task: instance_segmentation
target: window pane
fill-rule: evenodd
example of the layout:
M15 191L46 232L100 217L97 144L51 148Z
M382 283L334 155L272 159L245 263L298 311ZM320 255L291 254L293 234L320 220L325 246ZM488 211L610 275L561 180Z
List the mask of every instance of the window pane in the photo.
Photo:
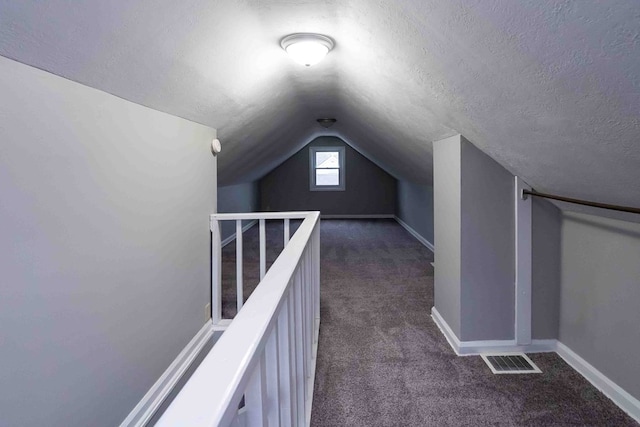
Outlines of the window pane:
M316 186L339 186L339 169L316 169Z
M316 168L340 168L339 159L339 152L316 152Z

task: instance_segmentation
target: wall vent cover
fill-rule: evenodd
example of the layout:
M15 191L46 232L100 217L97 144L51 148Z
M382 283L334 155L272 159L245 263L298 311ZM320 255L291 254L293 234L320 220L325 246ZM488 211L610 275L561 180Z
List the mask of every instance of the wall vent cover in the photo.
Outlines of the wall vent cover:
M481 356L494 374L520 374L541 373L542 371L532 362L530 358L523 353L505 353L501 354L482 354Z

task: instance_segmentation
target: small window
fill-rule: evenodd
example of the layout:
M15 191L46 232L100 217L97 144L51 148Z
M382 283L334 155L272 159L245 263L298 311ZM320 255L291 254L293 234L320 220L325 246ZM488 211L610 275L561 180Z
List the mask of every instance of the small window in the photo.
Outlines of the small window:
M310 191L345 191L345 151L344 147L310 147Z

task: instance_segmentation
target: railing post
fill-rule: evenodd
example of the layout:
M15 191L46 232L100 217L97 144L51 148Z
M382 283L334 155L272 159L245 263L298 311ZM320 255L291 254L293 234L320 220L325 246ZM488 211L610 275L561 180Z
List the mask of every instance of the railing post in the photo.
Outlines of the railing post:
M220 222L216 219L212 217L210 220L211 240L211 253L212 257L211 264L211 309L212 321L214 325L219 323L222 318L222 295L221 286L222 280L221 269L222 261L221 238Z
M243 305L243 241L242 220L236 220L236 272L237 304L237 311L239 312Z

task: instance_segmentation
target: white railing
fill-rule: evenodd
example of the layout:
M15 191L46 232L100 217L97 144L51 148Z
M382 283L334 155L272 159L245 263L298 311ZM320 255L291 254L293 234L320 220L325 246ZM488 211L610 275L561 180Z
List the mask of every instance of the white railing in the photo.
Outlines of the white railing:
M212 271L214 314L221 323L220 261L221 256L219 220L260 220L261 281L244 305L239 300L238 305L242 308L230 323L221 337L155 425L162 427L267 426L309 426L310 420L320 315L319 305L320 267L319 212L293 212L285 213L219 214L211 216L213 266ZM284 219L285 228L285 247L270 269L266 272L265 223L266 219ZM242 284L242 233L240 224L237 228L239 270L238 281ZM305 219L289 242L289 219Z

